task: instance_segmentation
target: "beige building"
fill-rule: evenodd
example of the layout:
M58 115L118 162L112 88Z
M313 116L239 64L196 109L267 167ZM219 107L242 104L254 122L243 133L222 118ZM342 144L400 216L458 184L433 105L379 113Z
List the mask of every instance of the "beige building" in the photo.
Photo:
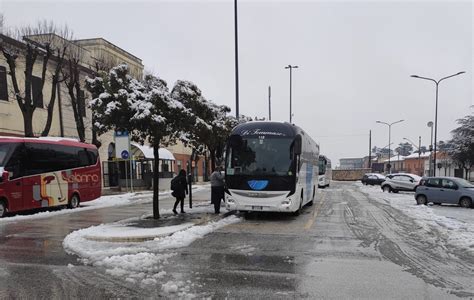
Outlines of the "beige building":
M138 79L142 79L144 68L141 59L102 38L85 39L70 41L53 34L27 36L23 38L40 44L46 40L55 48L67 45L70 55L79 58L80 64L79 81L81 85L80 112L84 121L86 142L90 143L92 139L92 129L91 112L87 107L87 99L91 98L84 85L87 76L92 77L97 69L106 70L121 63L126 63L129 67L132 76ZM9 68L5 57L0 52L0 135L17 136L24 136L24 127L22 113L16 100ZM52 82L52 78L58 59L51 58L48 63L45 83L42 90L38 84L41 80L43 63L41 55L39 55L33 68L33 78L32 82L33 102L37 105L33 115L33 129L35 136L40 136L45 126L48 113L47 109L50 102ZM51 126L48 136L77 138L78 134L70 97L67 87L64 82L58 84ZM161 162L166 164L166 169L159 172L175 173L181 169L187 169L192 150L179 143L167 148L172 154L172 159ZM16 49L20 56L17 60L16 72L18 85L23 93L25 89L25 80L24 76L25 62L24 52L25 43L0 34L1 42L11 49ZM98 137L103 146L98 149L102 163L112 158L116 157L113 132L109 132ZM200 157L193 167L195 180L202 181L209 175L209 170L206 170L204 158ZM103 173L105 183L112 176L117 176L116 172L123 166L116 163L104 164ZM136 178L141 177L138 166ZM127 171L121 170L122 176ZM169 186L169 184L162 184L161 186ZM104 186L109 186L107 182Z
M132 76L141 80L144 68L141 59L101 38L72 41L65 40L57 35L38 35L25 37L31 41L39 41L47 37L53 46L66 45L72 54L80 58L80 81L81 86L80 111L84 121L86 138L86 142L92 142L91 119L91 113L87 106L87 101L90 97L84 86L86 76L93 76L95 69L99 66L105 66L109 67L121 63L127 63L130 67ZM19 136L24 136L23 116L14 94L12 81L8 64L4 56L0 52L0 135ZM48 64L45 83L42 90L40 86L43 61L39 55L33 68L33 77L32 81L33 99L36 106L33 116L33 131L36 136L40 136L45 126L47 117L47 108L50 101L52 76L57 63L57 59L51 58ZM66 86L63 82L58 84L51 127L48 135L77 138L78 135L70 97ZM10 49L16 49L19 55L16 69L17 81L21 91L24 92L25 79L24 76L25 64L24 51L20 50L25 47L25 43L11 38L4 35L0 35L1 42ZM103 147L99 149L101 160L105 162L108 158L108 146L113 140L113 133L107 133L99 137ZM38 89L43 92L39 94Z

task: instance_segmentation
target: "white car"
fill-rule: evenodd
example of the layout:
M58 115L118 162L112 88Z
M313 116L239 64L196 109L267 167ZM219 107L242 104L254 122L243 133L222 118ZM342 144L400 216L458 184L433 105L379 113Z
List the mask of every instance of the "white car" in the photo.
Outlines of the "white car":
M392 192L396 193L399 191L415 191L416 187L419 185L422 178L418 175L406 173L398 173L392 174L387 175L385 181L381 185L382 190L385 192Z

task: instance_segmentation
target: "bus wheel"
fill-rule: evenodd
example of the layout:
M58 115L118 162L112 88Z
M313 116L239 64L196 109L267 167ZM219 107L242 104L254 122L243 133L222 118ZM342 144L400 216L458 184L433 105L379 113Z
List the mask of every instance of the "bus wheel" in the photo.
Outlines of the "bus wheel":
M0 218L4 217L7 212L7 209L6 204L4 200L0 200Z
M80 202L79 196L77 194L73 194L70 200L69 199L68 208L73 209L78 207Z
M301 196L300 201L299 207L294 213L295 216L299 216L301 212L302 208L303 198L303 196Z

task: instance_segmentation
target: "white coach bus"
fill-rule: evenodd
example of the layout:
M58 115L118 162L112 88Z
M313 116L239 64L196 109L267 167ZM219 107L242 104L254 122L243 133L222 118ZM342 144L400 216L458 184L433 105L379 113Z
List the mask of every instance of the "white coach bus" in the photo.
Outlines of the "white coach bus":
M318 167L319 145L314 142L309 135L300 128L289 123L256 121L240 124L234 128L227 142L226 149L225 169L226 191L226 206L228 210L254 211L292 212L298 214L304 205L312 205L318 186Z
M320 154L319 159L319 175L318 186L321 188L329 187L332 177L332 171L331 160L325 156Z

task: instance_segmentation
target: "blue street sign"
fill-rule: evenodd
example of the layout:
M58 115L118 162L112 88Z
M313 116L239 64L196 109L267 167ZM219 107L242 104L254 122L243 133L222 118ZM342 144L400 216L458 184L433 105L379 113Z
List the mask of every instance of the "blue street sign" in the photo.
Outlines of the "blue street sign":
M121 153L122 160L123 159L128 159L129 157L129 152L127 150L123 150Z
M119 131L115 131L115 136L117 137L124 136L128 136L128 134L129 136L128 131L121 131L117 130Z

